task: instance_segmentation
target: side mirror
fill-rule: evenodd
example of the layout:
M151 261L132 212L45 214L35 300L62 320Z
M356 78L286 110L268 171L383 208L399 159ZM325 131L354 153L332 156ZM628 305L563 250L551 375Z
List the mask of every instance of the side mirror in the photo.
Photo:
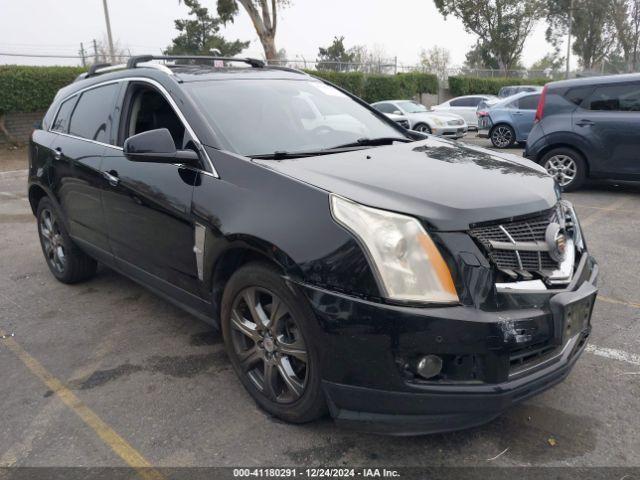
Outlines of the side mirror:
M394 110L392 113L396 115L403 115L402 111L398 110Z
M173 138L167 128L161 128L160 129L150 130L130 137L125 140L123 148L124 154L132 161L164 163L178 163L197 164L199 160L198 154L192 150L176 150Z

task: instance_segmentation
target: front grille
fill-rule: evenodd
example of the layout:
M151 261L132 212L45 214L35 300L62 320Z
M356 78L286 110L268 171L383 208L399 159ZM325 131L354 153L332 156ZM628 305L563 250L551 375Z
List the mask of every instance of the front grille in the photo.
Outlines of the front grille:
M464 122L463 121L458 119L453 119L455 120L451 120L447 121L447 124L451 126L454 126L463 125Z
M491 261L495 263L498 268L505 270L548 271L557 269L559 265L556 261L552 259L546 250L545 234L549 223L558 221L557 209L551 209L523 219L507 222L500 222L473 227L469 232L471 236L480 242L485 249ZM537 245L536 250L508 249L497 248L495 244L514 244L514 242L532 245Z
M510 366L510 373L515 373L525 367L528 367L539 363L549 358L550 354L555 353L558 349L558 347L547 342L543 342L541 343L520 348L512 351L509 358Z

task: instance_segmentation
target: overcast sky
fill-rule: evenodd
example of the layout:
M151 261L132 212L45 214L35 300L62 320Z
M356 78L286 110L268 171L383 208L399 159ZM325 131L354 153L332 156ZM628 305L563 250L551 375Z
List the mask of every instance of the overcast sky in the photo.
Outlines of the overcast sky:
M291 5L281 12L276 40L278 48L285 48L289 58L302 57L315 60L319 46L327 46L334 36L344 36L347 47L357 44L382 48L392 57L397 55L399 63L416 64L421 49L437 45L450 49L453 65L460 65L464 62L465 54L475 42L475 36L465 33L462 23L451 16L445 21L435 7L432 0L292 0ZM76 55L82 41L87 49L93 38L100 40L106 36L106 30L101 0L0 0L0 54L9 52ZM176 34L173 19L186 17L187 8L176 0L109 0L109 6L113 35L120 45L134 53L160 53ZM241 15L223 31L228 39L251 40L251 45L242 55L263 57L263 51L250 21L241 9ZM544 39L544 26L541 22L527 41L522 60L527 67L551 49ZM80 60L68 59L43 59L0 56L0 64L14 63L31 64L77 64ZM214 8L216 0L202 0L203 5Z

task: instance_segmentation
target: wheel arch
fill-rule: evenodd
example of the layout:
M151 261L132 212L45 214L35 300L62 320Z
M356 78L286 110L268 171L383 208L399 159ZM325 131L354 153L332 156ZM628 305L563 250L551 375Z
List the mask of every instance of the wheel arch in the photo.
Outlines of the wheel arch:
M302 278L302 273L296 263L285 253L274 245L256 238L244 236L237 236L225 249L217 254L214 260L210 262L210 270L207 284L211 295L213 310L217 319L220 319L222 297L227 284L234 273L242 266L254 262L265 263L273 267L285 277Z
M35 216L36 215L39 202L44 197L50 197L47 192L44 188L37 184L33 184L29 186L28 193L28 198L32 212Z

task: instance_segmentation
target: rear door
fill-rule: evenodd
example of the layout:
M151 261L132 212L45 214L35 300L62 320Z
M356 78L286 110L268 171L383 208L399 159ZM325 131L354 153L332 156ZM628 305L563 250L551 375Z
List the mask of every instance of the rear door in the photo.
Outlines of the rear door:
M109 242L119 267L128 274L188 304L193 300L190 295L201 291L194 251L195 226L191 216L191 203L194 185L199 174L192 168L177 164L135 161L125 156L121 149L106 151L101 168L104 175L110 179L103 192L103 202L106 220L109 226ZM170 131L178 149L190 148L190 137L182 122L162 92L148 83L142 81L129 83L123 99L118 145L122 147L125 139L133 135L158 128L166 128Z
M55 172L52 187L68 221L69 234L84 248L91 249L91 253L98 258L108 254L109 248L101 202L101 189L104 184L101 168L102 156L106 149L113 149L112 132L115 102L120 88L120 83L111 83L88 89L64 101L61 105L51 128L57 136L51 144Z
M533 94L519 98L511 113L513 118L514 124L516 131L516 136L518 141L526 141L527 138L533 126L535 114L540 97L540 94Z
M594 174L613 176L621 178L640 178L640 81L597 86L582 102L579 107L573 114L573 127L575 132L587 139L592 147L589 157L591 170Z

